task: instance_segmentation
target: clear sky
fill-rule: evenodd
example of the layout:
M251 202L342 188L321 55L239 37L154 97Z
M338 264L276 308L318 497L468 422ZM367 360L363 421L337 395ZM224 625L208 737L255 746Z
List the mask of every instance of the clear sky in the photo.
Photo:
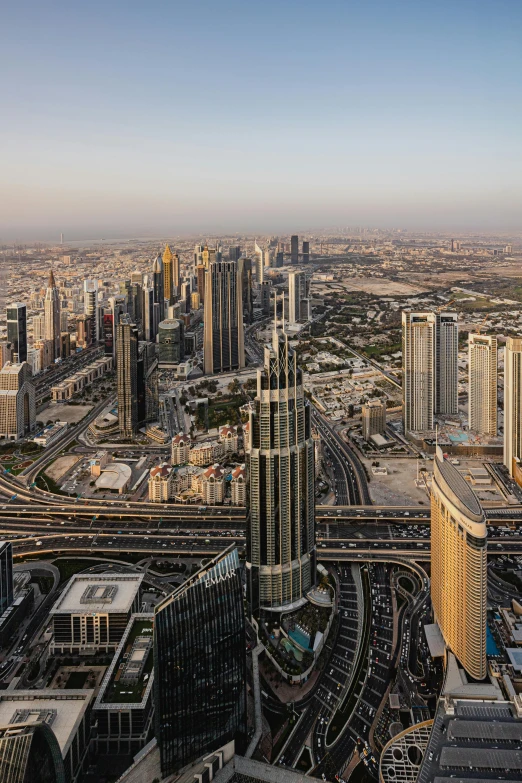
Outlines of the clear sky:
M1 15L0 85L0 240L32 238L86 238L229 231L290 232L314 227L357 224L429 229L522 230L522 3L518 0L99 0L18 0L4 4Z

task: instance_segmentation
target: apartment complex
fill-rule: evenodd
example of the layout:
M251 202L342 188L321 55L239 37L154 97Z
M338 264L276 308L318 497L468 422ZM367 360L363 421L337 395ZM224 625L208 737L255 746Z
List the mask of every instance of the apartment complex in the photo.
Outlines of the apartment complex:
M204 318L204 370L206 374L229 371L243 368L245 364L242 289L242 282L237 261L211 261L205 273Z
M35 395L31 369L27 362L19 363L8 362L0 370L0 439L16 441L31 433L35 430L36 420Z
M380 400L371 400L362 405L362 435L365 440L369 441L372 435L384 434L386 426L386 405Z
M514 467L517 460L522 460L522 338L507 338L504 357L504 464L512 477L514 474Z
M468 371L469 375L468 402L469 429L481 435L493 437L497 435L497 337L470 333L468 347Z

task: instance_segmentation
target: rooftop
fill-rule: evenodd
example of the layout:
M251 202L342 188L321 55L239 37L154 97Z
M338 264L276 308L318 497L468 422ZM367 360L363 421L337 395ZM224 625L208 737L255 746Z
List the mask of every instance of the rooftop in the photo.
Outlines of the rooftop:
M148 697L153 683L153 650L139 640L152 640L153 630L153 614L132 614L124 634L115 654L112 662L103 679L100 690L95 703L95 709L111 708L116 704L134 705L142 703ZM125 677L127 667L136 668L140 671L136 671L137 677ZM132 653L138 654L132 661Z
M434 462L435 470L435 478L440 477L443 483L449 491L450 497L466 513L472 516L476 522L484 520L482 508L475 494L458 469L448 460L443 457L442 450L438 447ZM484 535L486 535L485 522L484 524Z
M109 613L126 613L130 610L144 578L143 574L107 574L94 575L74 575L52 608L50 614L72 613L89 614L98 612ZM102 587L103 593L96 589ZM116 591L109 589L116 587Z

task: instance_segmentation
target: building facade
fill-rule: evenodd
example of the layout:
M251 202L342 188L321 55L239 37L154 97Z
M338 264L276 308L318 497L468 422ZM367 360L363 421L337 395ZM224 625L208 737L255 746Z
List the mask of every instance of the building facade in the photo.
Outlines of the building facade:
M178 319L165 319L159 324L158 345L158 353L159 363L162 367L166 367L170 365L177 365L185 360L184 323Z
M136 435L138 426L138 381L137 374L138 352L138 338L136 326L132 322L129 315L121 315L117 328L117 380L118 402L118 413L120 436L127 438L132 438Z
M171 461L173 466L184 465L189 462L191 440L189 436L183 433L179 433L173 437L171 445Z
M53 271L51 270L45 296L44 306L45 322L45 339L52 342L53 350L53 360L60 358L60 336L61 332L60 315L60 302L59 293L55 281Z
M365 440L369 441L372 435L381 434L385 434L386 424L386 405L380 400L371 400L362 405L362 435Z
M6 307L7 327L7 340L11 343L15 361L20 363L26 361L28 357L27 336L27 309L25 304L21 303L14 303Z
M89 344L96 343L100 338L100 313L98 305L98 281L89 279L84 281L84 313L90 320L90 337Z
M44 722L22 722L0 726L0 779L6 783L32 783L36 781L40 783L68 783L61 752L56 738L51 728Z
M504 464L512 477L514 474L514 465L516 460L522 461L522 338L507 338L504 357Z
M36 421L35 392L30 367L27 362L19 363L7 362L0 371L0 439L16 441L35 431Z
M0 616L13 602L13 567L12 544L8 541L0 541Z
M243 368L245 364L242 294L242 282L237 262L231 261L211 261L205 274L204 318L204 369L206 374L230 371Z
M272 345L265 347L264 370L258 370L256 399L249 413L248 439L245 443L249 481L249 519L247 525L247 582L250 611L257 616L261 610L280 611L302 601L315 582L314 483L314 446L311 421L311 409L305 398L302 374L286 334L274 328Z
M486 619L487 597L487 531L484 513L473 491L457 468L445 459L441 450L438 446L434 461L434 470L431 494L431 595L435 618L447 646L454 654L468 674L477 679L483 679L486 675Z
M201 756L234 739L237 753L244 753L246 746L246 649L242 583L237 549L230 547L192 576L155 608L154 660L156 736L160 751L162 776L172 775Z
M497 433L497 364L497 337L470 333L468 345L468 366L469 378L468 395L469 429L481 435L495 437Z

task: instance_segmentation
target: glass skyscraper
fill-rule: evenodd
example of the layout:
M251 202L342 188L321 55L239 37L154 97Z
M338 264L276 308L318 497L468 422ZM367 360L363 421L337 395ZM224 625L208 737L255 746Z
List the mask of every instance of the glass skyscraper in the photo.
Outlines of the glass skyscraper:
M8 541L0 541L0 615L13 603L13 567L12 544Z
M13 350L17 355L17 360L19 363L27 361L27 312L26 305L22 303L13 303L7 307L6 313L7 319L7 340L12 344Z
M237 550L231 546L191 577L155 608L154 656L156 735L160 750L162 775L166 776L178 771L204 754L209 753L231 740L235 740L236 751L241 754L246 746L246 646L242 580Z

